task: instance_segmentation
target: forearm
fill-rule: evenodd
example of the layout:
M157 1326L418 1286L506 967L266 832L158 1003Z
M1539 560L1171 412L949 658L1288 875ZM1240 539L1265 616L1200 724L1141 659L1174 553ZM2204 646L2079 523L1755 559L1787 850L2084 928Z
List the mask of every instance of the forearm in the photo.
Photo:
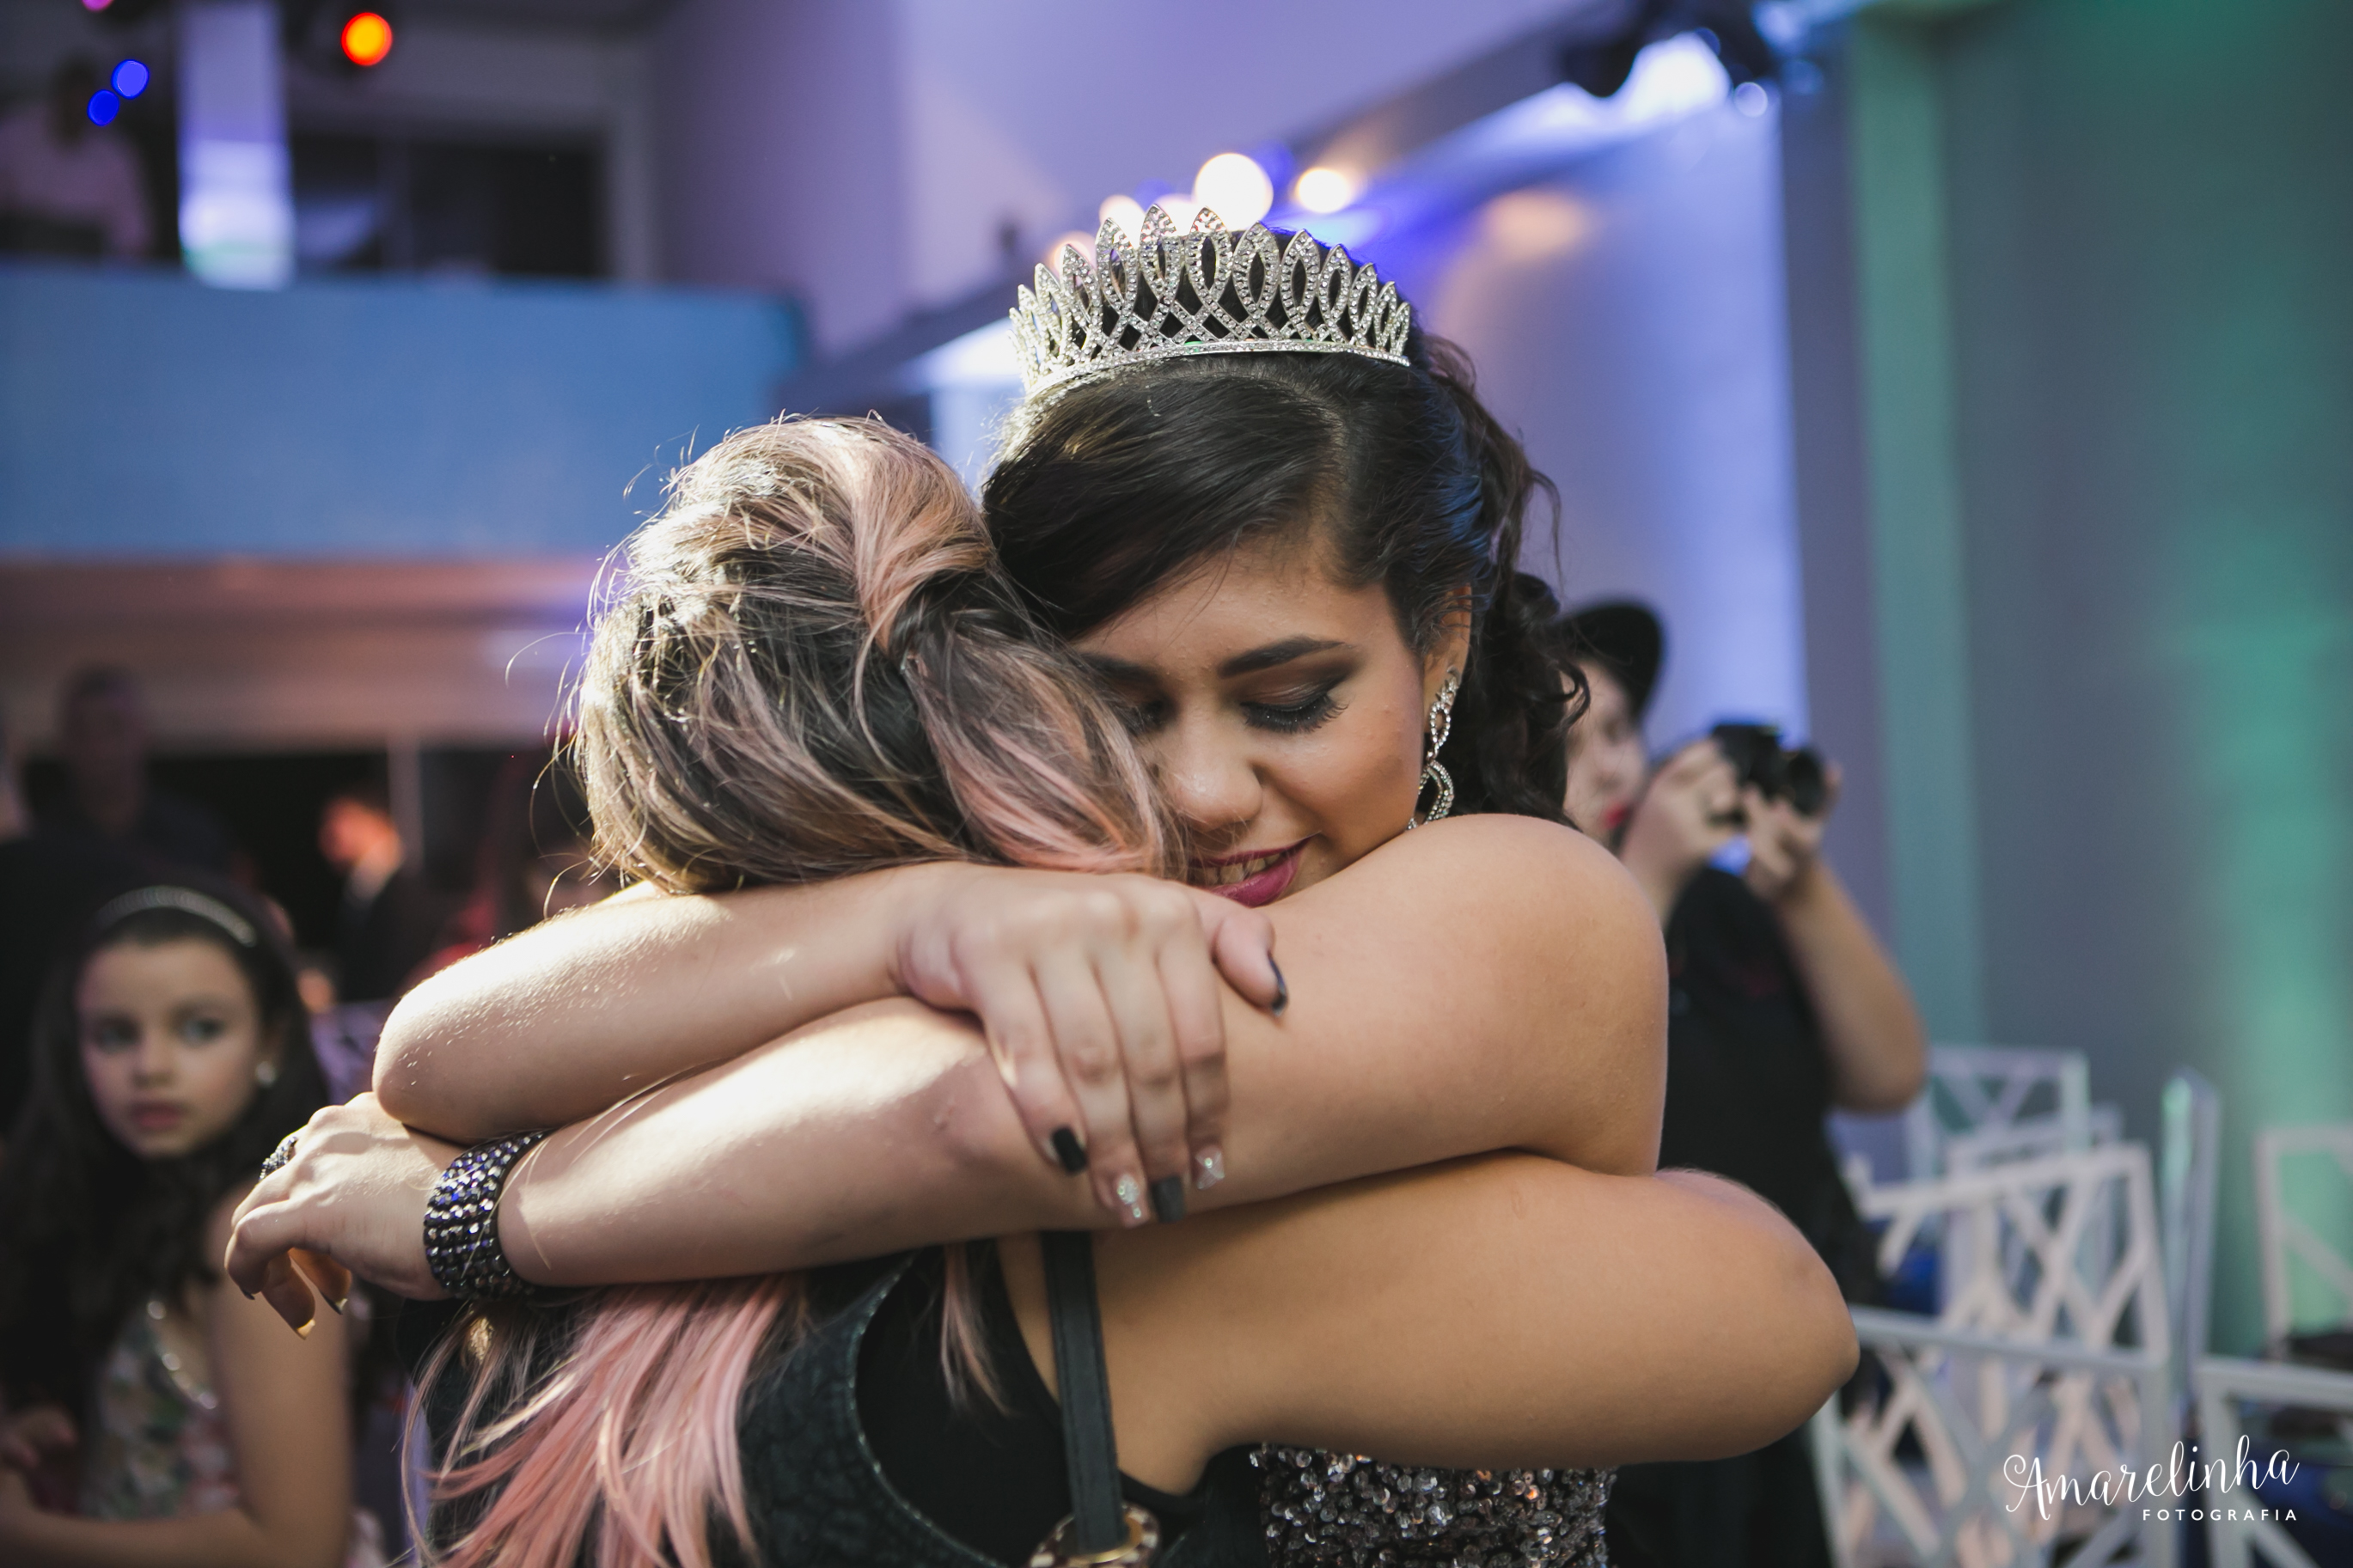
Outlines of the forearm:
M563 1129L532 1153L511 1178L500 1208L501 1243L517 1272L541 1284L578 1285L725 1277L803 1268L1016 1228L1082 1227L1108 1221L1082 1183L1040 1160L1024 1134L978 1033L971 1022L902 999L866 1005L648 1094L594 1121Z
M1280 1022L1229 994L1224 1014L1234 1100L1226 1135L1229 1180L1192 1200L1200 1208L1248 1202L1484 1151L1515 1146L1607 1173L1642 1173L1654 1168L1663 1081L1663 958L1631 887L1599 849L1583 849L1577 923L1515 928L1517 910L1450 890L1403 857L1350 899L1307 894L1278 914L1294 1002ZM519 1272L543 1284L594 1284L711 1277L803 1268L914 1246L1032 1229L1109 1225L1084 1184L1041 1158L1023 1130L974 1024L897 998L830 1019L556 1134L519 1168L501 1207L501 1240ZM1543 973L1547 942L1611 972L1588 983ZM1419 879L1428 926L1377 918Z
M0 1537L0 1553L13 1568L332 1568L343 1560L343 1542L341 1531L332 1535L273 1529L239 1508L176 1519L126 1521L102 1521L47 1513L29 1514Z
M678 1074L723 1061L819 1018L895 992L891 952L901 898L920 896L923 868L907 868L827 883L704 897L629 894L519 934L427 980L393 1012L379 1047L374 1087L388 1111L411 1125L460 1142L578 1121Z
M1331 1189L1209 1221L1187 1233L1140 1232L1104 1245L1099 1255L1115 1403L1136 1385L1165 1410L1216 1402L1202 1455L1238 1441L1272 1440L1461 1468L1608 1465L1645 1460L1712 1458L1751 1450L1799 1426L1853 1370L1852 1326L1829 1271L1786 1217L1736 1184L1686 1171L1636 1178L1601 1177L1545 1161L1498 1155Z
M1831 1059L1833 1101L1843 1110L1888 1112L1905 1106L1917 1094L1926 1071L1926 1037L1910 990L1829 865L1819 858L1809 864L1775 903L1786 939L1807 986Z

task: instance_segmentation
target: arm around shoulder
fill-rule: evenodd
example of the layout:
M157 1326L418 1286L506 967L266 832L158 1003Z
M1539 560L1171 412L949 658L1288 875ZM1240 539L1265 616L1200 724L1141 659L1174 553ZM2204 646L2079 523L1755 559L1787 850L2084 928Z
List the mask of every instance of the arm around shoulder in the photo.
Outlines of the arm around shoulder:
M1514 1146L1602 1171L1634 1174L1654 1169L1664 1089L1666 983L1663 942L1644 894L1612 857L1573 829L1521 817L1484 816L1451 820L1393 841L1335 877L1271 908L1280 953L1292 984L1292 1010L1280 1024L1229 1014L1237 1142L1248 1142L1253 1115L1279 1109L1284 1123L1270 1137L1293 1151L1320 1130L1298 1125L1308 1104L1324 1131L1377 1141L1393 1157L1370 1167L1326 1157L1316 1181ZM1244 1048L1262 1033L1265 1050Z
M1748 1451L1801 1425L1852 1373L1857 1355L1852 1321L1828 1269L1778 1212L1736 1184L1691 1173L1615 1178L1528 1156L1501 1155L1350 1184L1174 1228L1107 1238L1101 1253L1111 1373L1122 1414L1122 1452L1165 1417L1184 1450L1159 1457L1165 1479L1232 1442L1262 1439L1455 1468L1572 1467L1721 1457Z

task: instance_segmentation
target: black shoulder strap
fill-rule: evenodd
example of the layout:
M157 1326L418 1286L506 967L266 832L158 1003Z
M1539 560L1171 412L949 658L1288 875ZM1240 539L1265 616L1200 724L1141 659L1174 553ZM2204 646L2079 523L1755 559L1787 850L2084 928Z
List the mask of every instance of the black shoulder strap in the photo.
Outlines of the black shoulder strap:
M1092 1232L1050 1232L1041 1237L1073 1521L1073 1546L1082 1552L1109 1552L1124 1543L1126 1532L1094 1270Z

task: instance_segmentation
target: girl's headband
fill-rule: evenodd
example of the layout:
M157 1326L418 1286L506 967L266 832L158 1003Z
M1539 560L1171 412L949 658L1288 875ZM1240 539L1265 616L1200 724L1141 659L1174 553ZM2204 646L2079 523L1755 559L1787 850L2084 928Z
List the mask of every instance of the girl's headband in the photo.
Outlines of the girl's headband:
M153 909L174 909L199 917L219 927L243 947L256 948L259 937L252 924L223 902L189 889L161 884L136 890L113 899L100 909L92 921L93 932L101 932L132 916Z

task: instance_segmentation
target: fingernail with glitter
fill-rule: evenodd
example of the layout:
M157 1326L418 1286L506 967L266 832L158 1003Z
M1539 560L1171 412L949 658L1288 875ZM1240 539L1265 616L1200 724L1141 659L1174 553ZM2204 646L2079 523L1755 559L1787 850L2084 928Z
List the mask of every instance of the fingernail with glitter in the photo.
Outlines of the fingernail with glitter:
M1196 1152L1193 1157L1195 1189L1200 1191L1207 1191L1223 1181L1226 1175L1221 1147L1211 1146Z
M1144 1205L1144 1188L1137 1177L1131 1173L1123 1173L1114 1184L1114 1194L1122 1219L1129 1226L1142 1226L1149 1216Z
M1183 1179L1173 1175L1153 1181L1148 1192L1154 1215L1162 1224L1173 1224L1182 1220L1186 1214L1186 1201Z
M1075 1175L1084 1171L1089 1163L1086 1151L1071 1128L1062 1127L1055 1130L1051 1135L1050 1141L1056 1155L1067 1173Z

